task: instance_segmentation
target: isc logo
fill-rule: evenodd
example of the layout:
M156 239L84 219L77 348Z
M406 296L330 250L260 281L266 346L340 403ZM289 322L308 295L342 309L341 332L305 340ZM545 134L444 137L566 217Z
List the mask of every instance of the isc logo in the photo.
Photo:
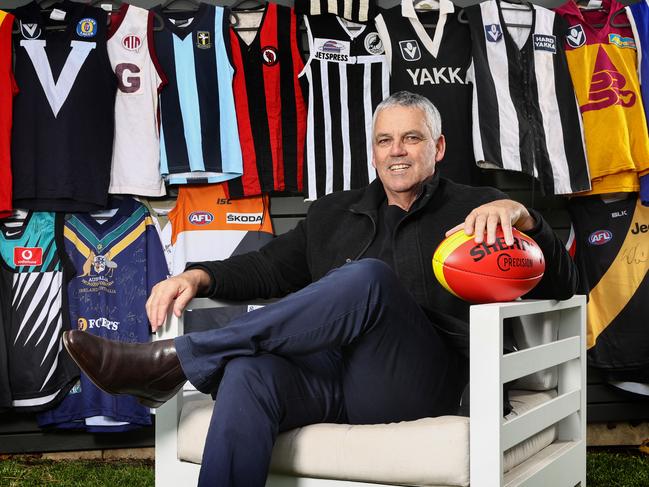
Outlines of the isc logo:
M205 225L211 223L214 219L213 213L202 211L197 211L191 213L188 218L189 222L194 225Z
M591 245L602 245L608 243L613 237L612 232L608 230L597 230L589 236L588 240Z

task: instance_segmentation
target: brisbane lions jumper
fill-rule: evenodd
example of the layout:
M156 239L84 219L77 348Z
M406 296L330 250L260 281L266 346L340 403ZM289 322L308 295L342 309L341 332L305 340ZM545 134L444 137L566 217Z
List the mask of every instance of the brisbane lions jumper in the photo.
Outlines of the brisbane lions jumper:
M107 13L100 9L67 0L57 4L49 15L42 14L36 1L14 10L18 29L14 35L15 63L15 76L20 92L15 98L12 149L13 192L14 206L47 211L92 211L104 207L107 200L112 152L116 82L109 60L106 45Z
M581 275L582 287L579 292L588 294L587 321L588 364L604 369L630 373L644 370L644 377L632 379L639 382L649 382L649 338L647 317L649 313L649 207L643 206L635 193L630 193L626 199L606 203L598 196L572 199L569 208L574 230L570 252L574 257Z
M254 39L249 45L232 27L230 33L233 63L235 67L234 88L237 110L237 119L243 155L243 176L228 183L229 196L234 197L258 195L263 192L282 191L303 192L303 161L306 126L306 108L302 91L297 76L304 66L298 44L296 18L293 9L272 3L267 3Z
M466 81L467 70L471 63L471 39L468 25L460 23L453 3L449 0L440 0L438 10L426 12L415 11L412 0L403 0L400 5L380 12L376 19L377 30L383 42L390 67L390 93L407 90L430 99L440 112L442 120L442 132L445 136L447 144L444 158L435 168L442 176L463 184L478 184L479 171L474 158L471 128L472 85ZM432 31L423 24L436 24Z
M155 54L153 38L153 12L124 3L119 11L111 16L111 30L108 46L109 57L118 82L118 88L115 103L115 133L110 186L108 192L149 196L161 196L165 194L165 188L160 171L160 152L158 122L158 92L166 82L166 78L159 65Z
M566 54L575 91L583 119L585 138L593 190L589 194L638 191L640 177L649 173L649 140L637 72L638 63L635 40L630 27L612 27L610 20L614 12L624 8L622 4L612 0L604 0L600 11L583 11L571 0L556 10L565 20L568 26L565 41ZM617 23L627 23L626 14L616 17Z
M196 12L182 12L166 13L159 6L154 9L164 20L164 29L154 32L155 50L168 83L160 94L160 127L161 171L170 184L203 183L219 182L238 177L242 174L241 150L237 130L232 84L233 70L229 56L228 18L230 10L202 3Z
M308 104L306 156L307 178L307 199L314 200L331 192L365 187L376 178L376 173L372 163L372 116L376 107L389 93L389 70L382 42L373 26L356 24L356 29L346 21L333 15L305 17L309 41L310 56L299 76L308 82Z
M12 185L10 155L10 147L12 116L12 108L13 96L18 91L13 77L12 60L12 32L14 17L10 14L0 11L0 219L10 215L12 208Z
M0 386L4 386L2 376L8 370L12 407L25 411L40 411L51 407L62 399L79 376L79 371L63 347L61 338L63 331L69 327L67 284L74 274L74 267L65 253L63 241L63 215L47 212L30 212L19 227L0 222L0 322L4 326L0 330L0 344L5 341L0 351L0 366L5 361L7 367L0 371ZM0 408L7 395L7 391L0 390Z
M474 83L473 102L473 134L475 158L482 167L523 172L537 178L547 194L568 194L590 190L590 181L584 148L580 117L562 43L565 30L562 20L550 10L537 5L525 6L490 0L465 9L469 20L473 45L473 63L469 72L469 79ZM506 17L513 23L531 25L526 29L508 26L502 8L505 4L508 8Z

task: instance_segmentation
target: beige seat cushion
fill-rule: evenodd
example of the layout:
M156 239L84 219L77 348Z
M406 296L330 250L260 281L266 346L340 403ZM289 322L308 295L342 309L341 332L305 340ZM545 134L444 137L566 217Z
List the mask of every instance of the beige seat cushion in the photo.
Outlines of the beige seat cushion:
M278 437L273 453L270 471L309 477L327 478L428 486L467 486L469 482L469 418L454 416L444 416L407 422L376 425L317 424L285 432ZM213 400L186 401L181 414L178 437L179 458L184 461L200 463L213 406ZM504 461L505 471L521 463L552 443L556 436L555 428L549 428L506 452ZM507 418L515 417L556 396L554 391L541 392L511 391L510 398L514 409Z

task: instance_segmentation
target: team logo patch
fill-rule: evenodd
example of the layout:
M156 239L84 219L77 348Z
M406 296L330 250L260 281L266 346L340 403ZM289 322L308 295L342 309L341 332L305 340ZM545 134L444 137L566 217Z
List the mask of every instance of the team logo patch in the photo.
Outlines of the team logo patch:
M349 54L350 50L349 42L345 41L340 41L333 39L323 39L318 37L312 40L315 47L315 52L314 57L323 61L330 61L342 63L349 61ZM367 38L364 43L367 45Z
M42 265L42 261L43 249L40 247L15 247L13 257L15 267L16 266L38 266Z
M593 110L600 110L613 105L619 105L625 108L633 106L637 98L636 94L633 90L625 89L627 82L626 78L615 66L603 47L599 46L594 68L590 82L589 97L589 102L579 107L582 113Z
M85 331L89 329L97 329L104 328L111 331L118 331L120 322L110 320L104 317L100 317L95 319L87 319L83 317L79 317L77 321L77 329L81 331Z
M198 31L196 35L196 46L201 49L208 49L212 47L210 32L206 31Z
M315 51L314 58L324 61L329 61L345 63L349 61L350 51L350 42L331 39L315 38L314 41ZM366 48L368 42L366 38L365 40Z
M421 59L421 53L419 45L416 40L405 40L399 42L401 53L404 60L409 61L415 61Z
M631 37L624 37L619 34L609 34L609 43L621 48L625 48L636 49L635 40Z
M210 223L214 220L214 216L212 213L205 211L196 211L191 213L188 217L189 223L195 225L206 225Z
M277 49L273 46L264 46L261 52L263 64L267 66L273 66L277 64L278 60L278 56Z
M538 34L533 34L533 38L534 50L538 50L550 52L556 55L556 38L554 35Z
M128 34L122 38L122 45L126 50L133 51L138 51L141 46L142 41L138 35L132 34Z
M364 44L367 52L373 55L379 55L385 53L382 42L377 32L372 32L366 36L364 40Z
M581 24L577 24L569 28L568 33L566 37L566 41L569 46L573 48L578 48L582 46L586 43L586 37L585 33Z
M95 19L91 18L84 18L79 21L77 25L76 30L77 35L87 38L94 37L97 32L97 23Z
M487 41L492 42L497 42L501 40L502 36L502 30L500 24L490 24L484 26Z
M336 53L341 53L344 47L344 44L335 40L326 40L320 47L321 52Z
M603 245L607 243L612 240L613 236L612 232L608 230L598 230L592 233L591 233L588 239L589 244L598 246Z
M39 25L35 23L24 23L20 22L20 26L22 35L25 39L36 39L40 37L41 33L41 29Z

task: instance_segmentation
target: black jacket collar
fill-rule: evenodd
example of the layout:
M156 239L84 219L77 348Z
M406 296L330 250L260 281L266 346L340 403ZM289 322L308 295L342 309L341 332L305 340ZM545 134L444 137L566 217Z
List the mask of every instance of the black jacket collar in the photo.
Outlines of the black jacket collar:
M364 190L360 200L356 203L350 205L350 209L355 212L366 213L373 213L377 211L380 206L386 199L386 194L382 183L378 177ZM425 205L430 199L435 192L439 185L440 177L438 172L435 172L432 177L423 185L423 193L418 199L411 210L415 210Z

